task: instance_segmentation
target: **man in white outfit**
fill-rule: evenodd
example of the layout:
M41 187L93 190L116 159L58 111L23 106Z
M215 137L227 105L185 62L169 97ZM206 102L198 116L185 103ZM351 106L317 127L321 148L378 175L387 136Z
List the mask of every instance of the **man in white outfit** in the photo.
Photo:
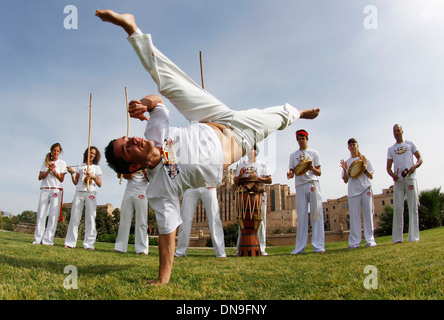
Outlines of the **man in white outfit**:
M120 215L120 221L118 233L115 244L114 251L127 253L127 251L129 236L133 213L135 213L135 253L144 255L148 254L148 204L146 196L146 191L148 184L148 179L146 169L130 174L124 174L123 177L128 181L122 201ZM120 174L118 174L118 178L120 178Z
M318 151L308 148L308 133L304 130L298 130L296 133L296 138L299 145L299 150L290 155L289 168L287 175L288 180L295 177L296 195L297 223L297 231L295 248L290 254L296 254L303 253L307 244L309 227L308 214L308 205L310 205L310 214L312 229L312 237L311 241L314 252L325 253L324 226L322 199L320 190L319 177L321 174L321 164ZM300 175L295 175L295 169L298 163L310 158L311 162L304 173Z
M176 257L185 257L188 249L192 224L194 215L195 209L199 200L201 200L204 205L210 231L212 242L216 257L221 258L226 258L224 236L222 224L219 214L219 208L217 196L217 189L213 188L199 187L201 188L190 189L186 190L183 195L182 206L181 210L182 222L179 228L179 234L177 246L175 254Z
M247 153L247 161L242 163L237 167L236 171L236 175L234 179L234 184L239 185L242 181L243 177L244 178L250 179L254 177L261 186L264 191L262 194L262 219L258 229L258 239L261 251L261 255L265 256L269 255L266 252L266 221L267 199L267 194L265 191L265 184L271 184L272 182L271 174L269 170L268 165L263 161L257 160L257 156L259 153L259 149L255 144L253 148ZM239 233L237 243L237 254L239 249L240 237L240 231Z
M360 153L358 143L356 139L352 138L348 140L348 148L351 154L351 157L345 161L341 160L340 164L343 169L342 176L344 183L348 183L348 197L350 221L349 248L359 248L362 238L361 223L361 205L362 207L362 215L364 227L364 236L366 240L365 247L376 246L373 227L373 198L371 181L374 171L370 161ZM354 177L349 176L349 169L353 163L358 160L363 161L363 171L358 177Z
M192 123L190 127L179 128L169 127L169 113L165 106L161 97L157 95L151 95L139 100L132 100L129 104L129 113L131 117L143 120L149 120L145 131L145 139L134 137L122 137L111 141L106 150L108 164L118 173L129 173L148 167L148 175L150 182L148 189L149 203L155 212L159 230L159 275L157 281L149 281L149 284L168 283L171 275L175 246L175 230L181 224L179 198L188 188L209 187L218 187L222 180L223 169L240 159L257 142L276 130L283 130L299 118L313 119L319 115L319 109L299 110L288 104L261 110L233 111L199 86L154 46L150 34L144 34L138 29L133 15L116 13L110 10L97 10L96 15L105 21L122 27L128 35L128 39L143 65L157 85L159 92L169 100L186 119ZM150 119L144 114L149 111Z
M408 242L419 241L419 224L418 207L419 203L418 194L418 189L416 175L416 170L423 162L421 155L416 146L412 141L407 140L403 140L403 131L401 125L397 124L393 126L393 132L396 143L388 149L387 158L387 173L394 179L394 202L392 240L393 243L400 243L403 239L403 230L404 198L407 197L409 214ZM416 159L416 164L414 161L414 156Z

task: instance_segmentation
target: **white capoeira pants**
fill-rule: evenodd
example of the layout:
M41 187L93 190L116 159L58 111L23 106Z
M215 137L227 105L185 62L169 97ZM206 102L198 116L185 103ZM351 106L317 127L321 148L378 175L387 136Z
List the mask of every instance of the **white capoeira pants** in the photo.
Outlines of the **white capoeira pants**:
M80 191L76 191L72 204L71 215L67 233L65 240L65 245L75 249L78 236L78 228L81 220L83 208L85 207L85 232L83 246L86 249L94 249L94 245L97 237L96 226L96 209L97 205L96 196L96 192Z
M407 179L409 180L397 181L394 184L394 202L392 234L392 242L399 242L403 240L404 214L404 199L407 198L409 216L408 241L419 241L420 237L419 230L419 220L418 209L419 203L417 181L416 179Z
M230 128L236 141L242 147L244 155L256 144L277 130L282 130L290 125L300 117L300 112L288 103L283 105L264 109L253 109L242 111L234 111L203 89L154 46L150 34L143 34L139 29L127 39L133 47L143 65L157 85L160 93L170 101L185 118L191 122L213 122L223 124Z
M120 222L114 249L121 252L127 252L128 243L133 213L135 213L135 250L136 254L143 253L148 254L148 204L146 195L133 192L125 192L121 203Z
M325 251L324 227L323 212L322 199L320 189L320 185L318 181L312 181L296 186L296 198L297 220L297 229L295 249L290 254L298 254L304 252L307 243L309 226L308 215L308 205L310 205L310 217L312 228L312 233L311 242L314 252L321 252Z
M258 229L258 239L260 247L261 253L262 255L266 254L266 222L267 200L267 194L264 192L262 196L262 219ZM239 251L240 237L241 233L239 225L238 227L238 232L237 245L236 256L238 252Z
M54 238L60 212L61 196L62 191L58 189L41 189L38 208L37 212L36 225L34 236L34 240L33 244L53 245Z
M189 244L191 230L195 209L200 198L204 206L208 221L212 242L216 257L226 257L225 249L224 236L222 224L219 214L219 208L216 188L212 188L200 187L202 188L190 189L184 192L181 211L182 223L179 228L179 236L175 256L186 256L186 254Z
M366 242L366 246L372 246L377 245L374 238L373 221L373 197L371 187L361 194L348 199L349 207L350 219L350 223L349 246L352 248L359 247L362 240L362 221L363 220L364 231L364 235ZM362 220L361 219L361 205L362 207Z

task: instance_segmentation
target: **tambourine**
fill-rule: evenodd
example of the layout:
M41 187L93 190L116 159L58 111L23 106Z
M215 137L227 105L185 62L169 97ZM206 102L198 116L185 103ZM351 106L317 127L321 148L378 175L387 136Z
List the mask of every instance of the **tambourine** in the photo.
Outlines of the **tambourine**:
M365 170L364 162L360 159L356 159L350 166L348 172L349 177L354 178L358 178Z
M296 176L300 176L306 173L308 169L308 167L312 164L312 160L308 158L304 158L306 159L301 160L296 167L295 166L294 172Z

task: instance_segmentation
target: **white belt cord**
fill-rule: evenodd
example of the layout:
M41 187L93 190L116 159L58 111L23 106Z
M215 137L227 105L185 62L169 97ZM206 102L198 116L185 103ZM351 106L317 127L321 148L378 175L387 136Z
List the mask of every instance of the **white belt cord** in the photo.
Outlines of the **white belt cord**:
M315 214L314 216L316 221L319 221L318 203L317 190L316 186L316 182L315 181L311 181L312 184L314 189L315 201L316 202L315 209Z

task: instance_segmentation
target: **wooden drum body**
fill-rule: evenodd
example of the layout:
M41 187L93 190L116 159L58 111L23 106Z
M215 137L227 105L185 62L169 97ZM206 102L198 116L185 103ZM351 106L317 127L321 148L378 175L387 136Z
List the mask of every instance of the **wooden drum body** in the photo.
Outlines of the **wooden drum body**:
M260 223L262 220L262 194L251 192L244 188L240 188L235 191L235 202L237 214L237 221L240 227L241 235L240 233L239 249L238 256L260 256L261 253L258 236L258 230Z

